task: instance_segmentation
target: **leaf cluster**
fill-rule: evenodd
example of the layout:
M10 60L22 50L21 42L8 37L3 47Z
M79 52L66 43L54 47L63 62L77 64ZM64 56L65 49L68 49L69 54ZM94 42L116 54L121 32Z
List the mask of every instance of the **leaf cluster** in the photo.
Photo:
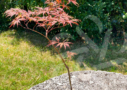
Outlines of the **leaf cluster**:
M64 11L65 5L61 7L62 6L58 3L61 3L57 1L59 0L52 2L49 0L48 0L44 3L49 5L48 6L48 7L43 8L41 7L35 7L37 8L33 11L28 10L28 12L24 10L17 8L12 8L6 11L5 10L6 17L13 17L13 16L15 17L11 23L10 27L13 26L17 25L18 26L20 25L21 27L21 22L22 20L27 28L28 26L28 24L33 21L33 22L37 23L36 24L33 29L36 27L42 27L44 28L46 32L46 37L48 34L48 33L56 28L63 27L69 24L71 27L73 23L74 24L78 25L78 23L77 22L81 20L75 19L71 16L70 16ZM58 27L53 27L56 25ZM67 5L69 3L68 1ZM71 1L74 2L73 0Z

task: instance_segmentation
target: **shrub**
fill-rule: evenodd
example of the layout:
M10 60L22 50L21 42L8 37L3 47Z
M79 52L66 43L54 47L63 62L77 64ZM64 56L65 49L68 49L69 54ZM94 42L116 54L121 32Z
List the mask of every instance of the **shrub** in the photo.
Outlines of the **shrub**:
M71 16L70 16L66 13L64 12L64 8L67 8L67 5L71 2L75 4L76 5L78 5L79 4L75 1L77 0L69 0L66 5L61 0L57 0L53 2L49 1L51 0L46 0L46 2L44 3L48 4L48 7L43 8L39 7L35 7L37 8L33 11L28 10L28 12L24 10L17 8L12 8L6 11L5 10L6 17L12 17L14 18L11 23L10 27L17 25L17 27L20 26L24 28L35 32L45 37L49 42L48 46L52 45L61 58L64 64L68 71L70 85L70 89L72 90L71 81L70 73L69 68L65 62L64 58L63 58L59 52L59 51L56 47L58 47L59 46L61 50L61 48L63 45L66 50L66 47L69 47L69 44L73 44L70 42L66 42L66 40L65 40L62 42L60 42L59 38L56 37L56 40L53 40L53 41L48 38L48 33L57 28L63 27L67 25L73 26L71 25L74 24L78 25L77 21L78 22L81 20L75 19ZM35 27L42 27L45 31L45 35L35 30ZM34 23L35 21L35 25L31 28L29 27L29 23L33 21ZM69 52L67 53L69 58L71 58L71 56L75 55L75 53ZM24 22L24 24L23 26L21 22ZM58 44L56 46L55 48L55 46L53 45Z

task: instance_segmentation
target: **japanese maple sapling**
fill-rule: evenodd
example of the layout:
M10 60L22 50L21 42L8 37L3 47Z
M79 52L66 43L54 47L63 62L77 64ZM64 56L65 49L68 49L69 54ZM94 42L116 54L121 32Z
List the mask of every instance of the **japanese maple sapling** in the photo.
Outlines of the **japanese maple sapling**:
M69 24L72 28L72 24L74 24L78 25L77 21L78 22L81 20L75 19L71 16L68 15L64 10L64 8L70 8L67 5L71 2L76 5L78 5L79 4L75 1L77 0L68 0L68 2L66 4L60 0L53 1L53 0L49 1L51 0L46 0L45 4L48 4L48 7L43 8L41 7L35 7L37 8L33 11L28 10L28 12L24 10L17 8L12 8L6 11L5 12L6 16L9 17L13 17L14 15L14 18L11 23L10 27L15 26L15 25L20 26L24 28L35 32L45 37L49 42L48 46L53 45L54 48L61 58L64 64L68 71L69 81L70 85L70 89L72 90L71 81L70 73L69 68L66 64L64 59L59 52L59 51L56 47L60 46L60 50L63 45L66 50L66 47L69 47L69 44L73 44L70 42L65 42L67 41L59 42L59 40L56 36L56 41L53 41L48 38L48 33L57 28L60 28L65 26ZM44 28L45 32L45 35L35 30L35 27L40 27ZM27 25L32 21L36 23L34 27L33 25L33 28L31 28ZM70 52L67 53L69 58L71 57ZM23 26L21 22L24 22L24 24ZM57 44L57 46L54 45Z

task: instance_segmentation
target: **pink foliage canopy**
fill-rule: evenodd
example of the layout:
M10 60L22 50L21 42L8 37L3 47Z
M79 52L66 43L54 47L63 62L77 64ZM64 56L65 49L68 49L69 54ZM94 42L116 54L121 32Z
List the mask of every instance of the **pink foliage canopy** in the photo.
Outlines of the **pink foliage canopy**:
M26 11L22 9L16 8L12 8L6 11L5 12L6 17L14 18L11 23L10 27L15 26L15 25L24 27L21 23L21 21L23 21L25 25L26 30L27 29L31 29L32 31L32 29L28 27L28 24L33 21L34 22L37 24L33 27L33 31L36 25L38 27L43 27L45 29L46 33L46 38L48 34L48 33L53 30L57 28L63 27L67 25L70 25L72 28L72 24L74 24L78 25L77 21L78 22L81 20L75 19L71 16L68 15L64 10L64 8L70 9L69 8L67 5L71 2L75 5L77 5L79 4L75 1L77 0L68 0L67 4L65 6L65 3L60 0L54 0L56 1L50 0L46 0L45 4L48 4L48 7L43 7L45 8L39 7L35 7L37 8L33 11L29 11L31 10ZM65 40L62 42L60 42L59 38L56 37L56 41L54 40L55 41L50 41L48 45L48 46L57 44L56 47L60 46L60 50L63 45L66 50L66 47L69 47L70 48L69 44L73 44L70 42L66 42L66 40ZM76 54L74 53L69 52L67 53L71 56L67 56L70 57Z
M68 0L68 2L65 6L63 2L63 6L62 4L63 8L62 9L60 4L59 4L61 0L57 0L52 2L49 0L48 0L44 3L48 4L48 7L43 8L41 7L35 7L37 8L33 11L28 10L28 12L24 10L17 8L12 8L6 11L5 10L6 17L13 17L13 16L15 17L11 23L10 27L16 25L18 26L22 24L19 22L24 21L25 24L28 29L28 23L32 21L34 21L35 22L37 27L42 27L44 28L46 32L46 36L47 36L49 32L56 28L64 27L65 26L69 24L72 28L72 24L74 24L78 25L77 21L78 22L81 20L75 19L71 16L70 16L65 12L64 11L64 7L71 2L75 4L76 6L77 4L76 0ZM55 27L56 26L58 27Z

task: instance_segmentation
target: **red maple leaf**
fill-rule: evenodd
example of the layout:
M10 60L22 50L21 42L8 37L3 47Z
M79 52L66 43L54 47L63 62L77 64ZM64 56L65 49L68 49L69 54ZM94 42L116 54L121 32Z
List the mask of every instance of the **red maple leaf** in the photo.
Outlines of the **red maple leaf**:
M19 19L15 19L11 22L11 26L10 24L9 28L13 26L14 28L14 25L17 25L18 28L18 23L19 25L20 21Z
M47 46L53 45L59 43L56 41L52 41L54 40L50 41L48 45Z
M69 44L74 44L70 42L66 42L67 39L62 42L60 42L59 38L56 37L56 41L54 40L50 41L48 45L47 46L58 44L55 46L58 47L59 45L60 49L59 47L60 50L63 46L65 50L67 46L68 47L70 48Z
M56 47L58 47L59 45L60 49L64 46L64 48L65 50L67 46L68 47L70 48L69 44L73 44L70 42L59 42Z
M75 5L78 6L79 4L75 1L77 0L68 0L68 1L67 5L68 4L71 2Z
M77 55L77 53L67 51L67 56L70 60L72 56Z
M62 6L62 10L63 9L65 8L70 10L69 7L70 6L68 6L63 3L61 6Z
M56 1L59 5L61 2L61 0L56 0Z

